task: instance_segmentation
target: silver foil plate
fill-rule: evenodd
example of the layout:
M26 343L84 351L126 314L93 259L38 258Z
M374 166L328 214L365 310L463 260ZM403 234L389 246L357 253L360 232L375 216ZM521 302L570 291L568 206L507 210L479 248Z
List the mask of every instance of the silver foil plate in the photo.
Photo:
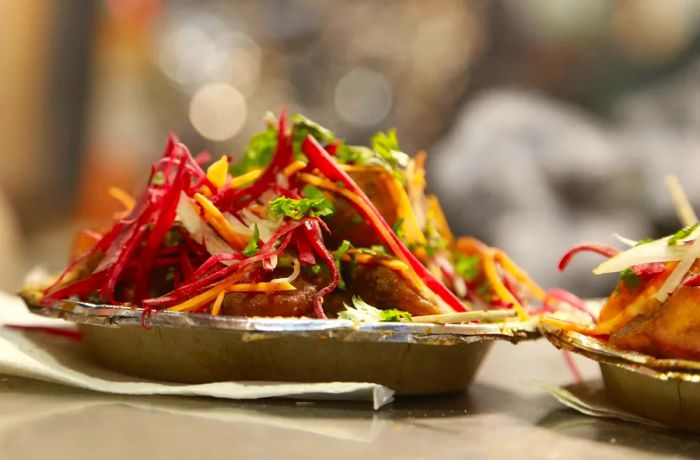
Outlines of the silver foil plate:
M529 322L514 321L489 323L448 324L444 325L404 322L370 323L355 323L349 320L336 319L280 318L215 316L204 314L163 311L154 311L145 321L152 328L191 328L225 330L275 335L276 334L306 336L333 337L348 341L410 343L437 345L449 345L501 339L513 342L539 337L536 319ZM23 297L31 313L44 316L61 318L79 324L116 328L142 325L143 310L124 306L98 304L76 300L61 300L47 306L38 306L35 297L23 293Z

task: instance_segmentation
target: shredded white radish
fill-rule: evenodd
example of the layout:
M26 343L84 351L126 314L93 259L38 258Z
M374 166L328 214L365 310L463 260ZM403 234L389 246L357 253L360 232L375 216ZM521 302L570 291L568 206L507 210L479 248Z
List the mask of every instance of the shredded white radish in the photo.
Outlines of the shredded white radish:
M284 188L288 188L289 186L289 181L286 175L282 174L283 173L278 173L276 177L276 180L277 184Z
M638 243L638 241L627 238L619 234L616 233L612 235L617 239L617 240L626 245L630 247L635 247Z
M254 214L253 212L248 209L243 209L241 213L246 225L249 227L252 235L253 225L257 225L260 239L264 242L267 242L278 229L282 222L282 218L272 219L263 219Z
M280 283L285 282L290 283L297 279L300 273L300 264L297 258L292 259L293 268L293 272L289 276L285 277L276 278L270 281L273 283Z
M229 222L236 233L247 236L252 236L253 232L252 226L249 226L243 223L238 219L230 213L226 212L224 216L228 222Z
M677 245L673 246L669 246L668 242L671 236L665 237L655 241L628 249L605 261L592 271L596 275L619 272L633 266L646 263L676 261L680 261L688 251L689 246L682 244L693 240L698 237L698 229L686 237L678 240Z
M686 274L700 255L700 244L696 239L687 249L686 253L655 295L656 300L662 303L665 302L668 297L681 283Z
M233 248L224 240L215 233L196 211L190 198L183 192L181 192L176 211L179 218L185 228L195 241L204 245L206 249L211 255L228 254L235 252ZM233 261L223 261L224 264L231 264Z
M454 285L455 291L458 296L463 299L466 296L467 292L467 287L465 282L463 278L459 277L455 277L454 281Z
M673 201L676 212L681 223L685 226L689 226L698 222L698 219L683 190L677 177L672 175L670 175L665 177L665 183Z

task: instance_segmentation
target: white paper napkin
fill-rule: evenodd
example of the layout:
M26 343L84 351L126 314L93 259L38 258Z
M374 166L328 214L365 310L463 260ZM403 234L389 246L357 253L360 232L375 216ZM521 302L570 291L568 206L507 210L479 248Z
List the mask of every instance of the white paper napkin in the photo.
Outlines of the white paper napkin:
M249 382L220 382L194 385L159 382L136 378L101 368L92 362L86 354L81 342L63 337L50 335L37 331L12 329L7 327L0 327L0 374L32 378L101 392L119 394L205 396L228 399L290 398L304 400L368 401L377 409L392 402L394 391L381 385L370 383L335 382L321 383ZM69 323L59 320L41 317L28 312L22 300L17 297L0 292L0 326L16 325L26 327L55 327L66 328Z

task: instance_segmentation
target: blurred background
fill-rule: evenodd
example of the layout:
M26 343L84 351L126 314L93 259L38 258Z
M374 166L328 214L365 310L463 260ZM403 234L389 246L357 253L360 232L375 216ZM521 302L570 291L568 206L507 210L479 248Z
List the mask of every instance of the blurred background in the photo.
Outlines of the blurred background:
M151 162L159 156L168 132L175 131L192 150L239 155L250 134L261 128L263 113L285 105L327 126L352 143L365 143L375 131L396 126L403 151L428 150L429 187L441 197L455 232L473 234L508 251L544 285L568 287L583 295L605 294L614 279L595 279L589 274L595 258L578 261L567 274L556 273L555 264L562 252L580 239L611 241L614 231L635 239L672 232L679 226L661 180L666 173L677 174L695 204L700 204L700 181L694 180L700 164L700 2L689 0L506 0L498 1L424 0L323 2L319 0L192 1L188 0L18 1L0 0L0 205L0 288L15 290L26 270L38 264L57 269L64 263L70 235L77 226L106 219L119 207L105 193L110 183L131 191L138 188Z

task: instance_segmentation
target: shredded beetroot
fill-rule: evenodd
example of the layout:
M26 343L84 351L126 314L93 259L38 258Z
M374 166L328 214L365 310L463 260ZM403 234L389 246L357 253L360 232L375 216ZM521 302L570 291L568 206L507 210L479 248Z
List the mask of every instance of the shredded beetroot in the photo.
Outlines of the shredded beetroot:
M329 284L320 290L314 295L313 300L314 311L317 318L323 319L327 318L323 310L322 305L324 296L332 292L337 286L339 282L339 272L333 257L322 242L321 233L318 223L311 219L306 219L302 228L305 235L312 248L329 268L331 276L331 280Z
M455 311L467 311L463 302L441 282L434 277L427 269L405 246L366 195L348 174L342 170L320 144L313 137L308 136L303 144L302 149L309 159L309 163L316 167L324 176L333 181L340 181L344 187L358 196L362 201L365 207L359 207L351 203L365 218L383 240L384 244L400 259L406 261L428 288L444 301ZM385 235L389 235L389 240L385 239Z
M612 258L620 252L619 249L600 243L582 243L566 252L559 262L558 267L559 271L564 271L573 258L573 257L582 252L593 252L608 258Z
M695 287L700 286L700 274L695 274L690 276L683 282L683 286L691 287Z
M648 263L636 265L631 267L631 268L637 276L644 277L648 277L656 275L661 273L665 271L666 267L664 263L660 262L656 262L652 263Z

